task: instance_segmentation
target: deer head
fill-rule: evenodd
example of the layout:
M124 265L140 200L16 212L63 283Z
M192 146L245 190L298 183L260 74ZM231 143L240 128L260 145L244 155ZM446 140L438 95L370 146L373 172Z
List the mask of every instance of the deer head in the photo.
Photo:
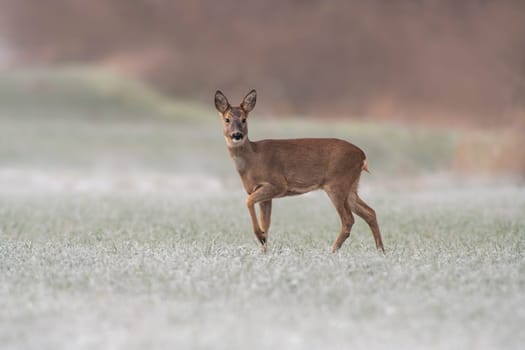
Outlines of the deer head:
M256 102L256 91L252 90L245 96L239 107L232 107L223 93L218 90L215 94L215 107L220 113L223 125L223 134L229 148L238 147L244 144L248 138L247 118L250 111L254 109Z

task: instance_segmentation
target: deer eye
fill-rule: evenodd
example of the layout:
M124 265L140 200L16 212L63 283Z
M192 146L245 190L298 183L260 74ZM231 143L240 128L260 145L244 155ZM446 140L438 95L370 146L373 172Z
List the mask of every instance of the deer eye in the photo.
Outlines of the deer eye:
M225 122L228 123L230 123L230 119L229 118L225 118Z
M244 119L246 118L242 119L242 123L246 123L246 119Z

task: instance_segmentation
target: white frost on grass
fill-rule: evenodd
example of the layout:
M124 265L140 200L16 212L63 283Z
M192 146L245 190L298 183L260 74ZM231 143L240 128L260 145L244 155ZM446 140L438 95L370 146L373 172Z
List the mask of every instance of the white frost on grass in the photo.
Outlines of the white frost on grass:
M438 195L432 191L426 193L372 193L367 199L377 210L387 251L386 257L376 252L368 227L358 218L349 239L338 254L329 254L329 246L338 233L338 219L328 199L314 196L276 200L268 255L261 255L252 233L241 194L217 196L211 206L208 198L193 200L150 193L136 196L106 195L98 196L55 193L37 196L10 194L0 196L0 340L2 349L244 349L520 349L525 340L522 330L525 326L525 255L525 189L516 186L500 189L462 189ZM485 209L490 201L493 210Z

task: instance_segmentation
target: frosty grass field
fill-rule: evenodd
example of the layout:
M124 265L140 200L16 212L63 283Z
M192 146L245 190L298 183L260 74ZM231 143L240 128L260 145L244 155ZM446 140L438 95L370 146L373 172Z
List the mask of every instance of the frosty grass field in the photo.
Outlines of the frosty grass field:
M328 253L339 228L338 216L323 192L275 201L268 255L261 255L252 233L239 182L227 154L214 112L191 120L173 122L152 112L146 121L135 115L127 119L126 99L110 92L95 100L106 109L94 111L76 100L72 107L61 101L53 104L53 94L22 105L2 96L17 89L23 91L28 78L22 75L0 89L0 303L0 348L8 349L402 349L520 349L525 342L525 187L507 182L452 183L434 175L448 160L455 136L448 133L375 127L364 124L320 125L310 122L266 120L252 127L252 138L326 134L345 138L363 146L369 155L372 174L363 176L361 193L377 211L387 252L384 256L376 251L369 228L358 218L351 236L338 254ZM90 121L91 113L107 117Z

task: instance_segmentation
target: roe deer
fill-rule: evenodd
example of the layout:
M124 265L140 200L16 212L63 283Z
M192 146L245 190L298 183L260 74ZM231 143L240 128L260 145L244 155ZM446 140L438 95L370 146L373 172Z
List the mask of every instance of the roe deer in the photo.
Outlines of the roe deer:
M354 221L353 212L365 220L371 228L377 249L384 249L375 211L364 202L357 193L360 176L363 170L368 171L366 156L361 149L350 143L337 139L317 139L313 138L274 140L264 140L253 142L248 139L247 116L254 109L256 102L256 91L252 90L244 98L239 107L232 107L223 93L218 90L215 95L215 106L222 118L224 136L230 155L234 162L248 196L246 202L250 215L255 235L262 246L262 251L266 252L272 205L272 199L305 193L321 188L328 194L340 217L342 225L339 235L333 245L333 252L337 251L349 236ZM255 206L258 202L260 207L260 225L257 218Z

